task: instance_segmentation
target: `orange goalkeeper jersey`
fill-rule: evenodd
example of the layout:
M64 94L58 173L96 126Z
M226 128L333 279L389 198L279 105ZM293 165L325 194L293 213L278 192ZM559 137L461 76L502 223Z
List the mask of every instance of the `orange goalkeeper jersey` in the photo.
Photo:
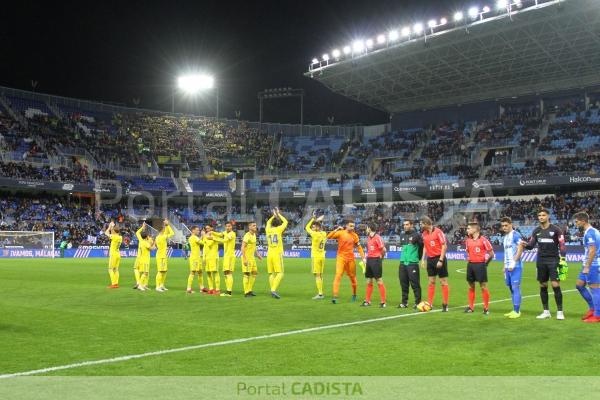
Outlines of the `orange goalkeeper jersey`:
M354 232L349 232L346 230L338 230L340 231L330 232L327 237L329 239L336 239L338 242L338 246L337 257L346 260L354 260L354 248L358 245L359 252L362 258L365 255L359 243L359 239L358 235Z

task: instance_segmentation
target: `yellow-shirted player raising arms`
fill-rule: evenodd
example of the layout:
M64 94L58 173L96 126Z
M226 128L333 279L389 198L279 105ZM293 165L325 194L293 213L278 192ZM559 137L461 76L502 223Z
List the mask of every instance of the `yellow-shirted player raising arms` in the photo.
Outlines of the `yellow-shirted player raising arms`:
M155 249L153 239L146 230L145 230L140 233L138 248L138 256L136 259L138 270L140 275L139 282L137 289L141 291L145 291L148 290L149 274L151 253L151 250Z
M288 223L287 219L281 214L278 208L274 208L272 217L267 221L265 231L267 238L268 251L267 256L267 269L269 274L269 279L271 294L272 297L276 299L280 299L280 296L277 291L283 277L284 273L283 259L284 251L282 235L287 227Z
M192 287L195 275L198 275L198 282L201 293L204 288L202 276L202 260L200 248L203 242L201 236L201 229L197 226L193 226L191 229L191 234L188 240L190 246L189 267L189 274L187 284L187 293L193 293Z
M245 297L254 297L253 288L257 274L257 266L255 256L256 255L261 261L262 257L257 251L257 226L256 222L250 222L248 226L248 231L243 237L241 250L242 254L243 289L244 288Z
M208 294L220 295L220 279L218 267L219 262L218 243L216 236L213 236L213 227L209 225L205 225L205 235L203 240L204 244L204 251L205 271L207 272Z
M111 221L105 233L110 239L109 261L108 270L111 282L111 283L108 287L112 289L119 288L119 269L121 257L120 254L120 248L122 241L122 237L120 234L120 228L115 225L114 221Z
M142 245L143 245L143 240L145 240L141 237L141 233L146 229L146 225L144 221L142 225L136 232L136 237L138 241L138 248L137 255L135 260L133 270L134 268L134 273L136 285L132 289L138 289L140 285L141 279L141 273L139 263Z
M308 222L305 229L312 239L311 253L312 265L312 273L314 274L318 293L312 298L315 300L319 300L324 299L322 274L323 275L325 260L325 247L327 239L327 233L322 230L321 222L323 221L324 215L317 217L315 212L312 217Z
M225 297L231 297L233 286L233 273L235 269L236 258L235 253L235 248L236 234L233 228L233 223L231 222L226 223L225 232L212 232L212 235L215 241L223 244L223 273L225 278L226 288L226 292L220 294Z
M167 256L168 244L168 239L174 236L174 232L170 226L169 222L166 218L163 222L163 228L155 240L157 249L156 256L157 267L156 284L156 291L161 292L168 291L165 287L166 277L168 269L168 260Z

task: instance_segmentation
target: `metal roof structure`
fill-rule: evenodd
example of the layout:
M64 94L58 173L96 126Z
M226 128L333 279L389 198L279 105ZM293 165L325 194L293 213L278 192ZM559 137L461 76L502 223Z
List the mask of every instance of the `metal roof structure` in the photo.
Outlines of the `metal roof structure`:
M534 4L511 12L454 24L448 29L421 35L378 48L366 49L338 58L312 63L305 75L320 82L333 91L377 109L391 113L438 108L462 104L590 87L600 85L600 0L553 0Z

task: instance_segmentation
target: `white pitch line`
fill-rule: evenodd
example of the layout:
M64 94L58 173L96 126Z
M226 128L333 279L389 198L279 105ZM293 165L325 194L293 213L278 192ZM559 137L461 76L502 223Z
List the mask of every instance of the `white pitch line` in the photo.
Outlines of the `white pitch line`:
M233 339L217 342L207 343L163 350L104 359L88 361L40 369L0 375L0 379L14 378L16 377L36 375L64 370L96 365L107 364L174 353L228 345L244 343L275 338L326 330L385 321L430 314L430 313L441 312L441 309L435 309L428 313L418 312L406 314L400 314L391 316L327 325L263 335L252 337ZM490 301L490 304L504 302L511 300L511 298ZM539 294L522 296L523 299L540 296ZM449 309L460 309L467 306L450 307ZM562 291L566 293L577 291L574 289ZM483 303L477 303L478 306Z
M459 268L461 269L457 269L456 272L463 274L467 273L465 272L465 268Z

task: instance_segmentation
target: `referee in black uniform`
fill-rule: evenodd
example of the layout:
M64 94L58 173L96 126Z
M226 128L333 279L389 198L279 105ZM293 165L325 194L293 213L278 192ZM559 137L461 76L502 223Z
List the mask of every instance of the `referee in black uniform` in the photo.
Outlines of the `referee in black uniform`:
M409 284L412 288L415 300L415 306L421 302L421 289L420 280L419 263L423 255L423 243L422 236L415 231L413 222L407 219L403 223L403 231L400 236L400 243L402 247L399 268L399 276L402 292L402 300L398 308L408 308Z

